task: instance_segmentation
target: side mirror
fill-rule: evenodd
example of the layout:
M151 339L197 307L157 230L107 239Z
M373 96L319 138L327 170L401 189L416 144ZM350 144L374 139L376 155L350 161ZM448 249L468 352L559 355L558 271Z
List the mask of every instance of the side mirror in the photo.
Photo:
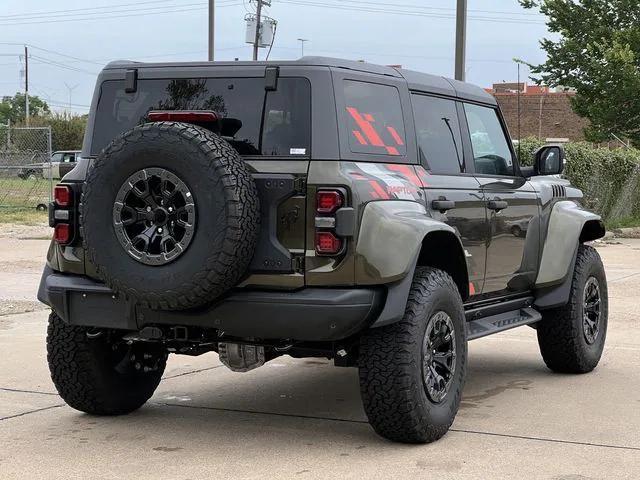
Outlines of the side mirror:
M535 160L534 169L534 175L558 175L562 173L564 169L565 153L563 147L560 145L545 145L536 151L534 155Z

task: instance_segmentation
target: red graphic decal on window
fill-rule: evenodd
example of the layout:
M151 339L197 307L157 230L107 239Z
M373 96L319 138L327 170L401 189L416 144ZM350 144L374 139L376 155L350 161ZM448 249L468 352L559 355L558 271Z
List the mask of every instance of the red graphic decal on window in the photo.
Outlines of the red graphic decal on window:
M367 120L369 122L375 122L375 117L374 119L373 115L367 113L363 115L365 120Z
M363 136L359 131L355 130L353 130L353 134L361 145L367 145L367 142Z
M471 283L470 281L469 286L469 295L474 295L476 294L475 287L472 281Z
M347 110L355 121L358 126L364 133L369 142L374 146L385 147L385 145L383 141L378 134L373 126L365 119L363 117L357 109L353 107L347 107Z
M394 127L390 126L386 126L387 129L393 138L396 143L401 146L405 145L402 139Z
M394 155L395 156L400 155L399 151L394 147L388 146L385 145L385 148L390 155Z

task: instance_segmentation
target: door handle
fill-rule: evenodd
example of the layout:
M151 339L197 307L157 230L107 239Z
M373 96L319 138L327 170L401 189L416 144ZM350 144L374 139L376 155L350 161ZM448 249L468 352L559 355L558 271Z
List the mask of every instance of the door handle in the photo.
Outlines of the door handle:
M506 209L508 206L508 202L503 200L491 200L487 202L487 208L488 208L497 212Z
M439 212L444 213L447 211L455 208L455 201L448 200L444 199L440 199L438 200L433 200L431 203L431 208L434 210L441 211Z

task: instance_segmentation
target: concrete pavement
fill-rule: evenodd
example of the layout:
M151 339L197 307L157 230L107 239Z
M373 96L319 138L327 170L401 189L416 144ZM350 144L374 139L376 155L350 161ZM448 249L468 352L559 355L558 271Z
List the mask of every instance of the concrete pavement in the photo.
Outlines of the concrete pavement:
M461 409L450 433L434 444L421 446L397 445L378 438L368 426L360 404L356 370L337 368L325 360L280 358L244 375L227 371L212 352L199 357L171 357L163 382L148 405L127 417L101 418L81 414L64 405L49 380L44 343L47 313L33 302L41 266L47 241L4 239L0 239L0 302L4 305L20 302L20 308L10 307L0 321L0 479L79 478L106 479L194 479L230 476L237 478L396 478L483 479L520 478L566 480L640 478L640 342L637 293L640 287L640 241L624 241L623 245L602 245L598 248L606 264L610 287L610 324L605 356L594 373L578 376L553 374L545 368L539 354L534 331L526 327L470 343L469 374Z

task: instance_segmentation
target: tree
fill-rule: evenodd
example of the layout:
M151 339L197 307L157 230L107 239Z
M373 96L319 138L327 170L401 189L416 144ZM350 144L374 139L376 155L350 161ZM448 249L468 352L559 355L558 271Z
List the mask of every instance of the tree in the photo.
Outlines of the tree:
M12 97L3 97L0 103L0 123L6 124L8 120L15 124L16 123L24 121L25 117L25 93L17 93ZM29 95L29 108L30 116L41 116L51 113L48 104L43 100L36 96Z
M527 8L537 8L548 17L547 25L554 38L543 38L540 43L547 56L546 62L531 68L538 81L549 85L574 88L577 94L572 100L573 107L577 114L590 120L591 125L585 132L588 138L595 141L609 140L612 135L629 138L636 146L640 145L640 0L520 0L521 5Z
M31 118L29 124L33 127L42 127L51 126L52 150L77 150L81 149L87 122L87 115L73 115L65 112L63 113L56 113L46 116L40 116Z

